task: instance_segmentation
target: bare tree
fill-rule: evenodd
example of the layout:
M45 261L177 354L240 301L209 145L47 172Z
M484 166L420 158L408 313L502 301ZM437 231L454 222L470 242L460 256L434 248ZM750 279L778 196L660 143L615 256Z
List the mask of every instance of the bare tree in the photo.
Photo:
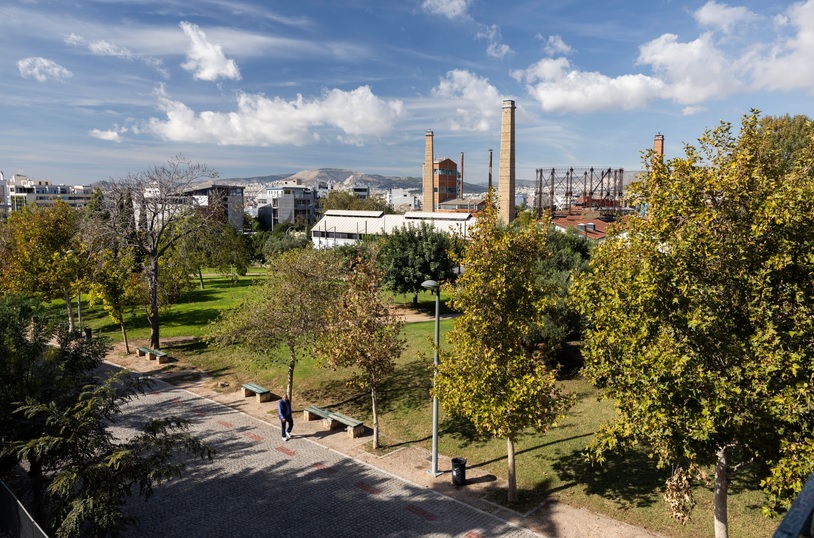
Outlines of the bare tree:
M121 179L104 182L100 187L101 193L96 213L99 217L96 224L96 235L108 248L119 247L132 247L140 264L147 291L147 314L151 329L150 347L160 349L160 327L159 322L161 287L159 272L162 267L162 262L185 236L222 225L222 208L198 203L193 197L184 195L195 181L216 178L218 174L203 164L193 163L182 156L176 156L165 164L152 167L142 172L133 173Z

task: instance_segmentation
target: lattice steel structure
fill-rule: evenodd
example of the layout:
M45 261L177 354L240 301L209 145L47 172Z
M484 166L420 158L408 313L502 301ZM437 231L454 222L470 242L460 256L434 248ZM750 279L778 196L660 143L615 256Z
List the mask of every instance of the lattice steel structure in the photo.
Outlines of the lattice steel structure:
M561 167L548 169L538 168L536 172L535 207L538 217L547 209L553 213L557 211L570 211L574 209L594 209L603 214L615 214L621 212L623 205L624 169L602 169L578 167L565 168Z

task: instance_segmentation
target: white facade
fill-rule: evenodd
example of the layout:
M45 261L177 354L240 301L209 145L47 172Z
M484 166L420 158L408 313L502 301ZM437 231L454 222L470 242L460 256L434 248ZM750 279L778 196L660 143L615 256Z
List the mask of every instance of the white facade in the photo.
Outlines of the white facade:
M406 207L412 210L417 210L421 208L420 196L405 189L393 188L394 189L389 189L385 197L387 204L394 208Z
M58 199L72 207L81 208L88 204L94 190L89 186L83 186L58 184L52 184L48 181L40 180L33 180L22 174L17 174L6 180L0 172L0 187L2 187L2 202L4 210L16 211L30 204L45 205L53 205Z
M392 232L403 226L419 226L425 221L439 231L467 238L470 228L476 223L476 218L468 213L418 212L390 215L377 211L329 210L311 229L313 248L331 248L336 246L353 244L367 235L379 235Z

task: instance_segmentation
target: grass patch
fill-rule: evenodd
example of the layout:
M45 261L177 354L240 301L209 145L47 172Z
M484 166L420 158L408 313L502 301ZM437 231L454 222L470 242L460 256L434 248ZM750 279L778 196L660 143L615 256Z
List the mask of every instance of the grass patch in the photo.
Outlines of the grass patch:
M600 424L612 419L615 412L612 402L597 400L597 391L585 380L576 375L560 379L561 387L577 395L578 401L561 423L544 434L529 432L515 442L519 503L508 505L504 490L494 490L492 500L524 514L548 499L555 499L667 535L685 538L712 535L712 484L697 486L694 491L698 504L689 523L685 527L670 519L667 506L661 497L669 470L659 470L643 448L609 456L604 466L591 465L582 454ZM167 346L180 365L189 364L212 374L215 390L233 390L244 382L254 382L280 395L285 388L288 357L286 349L273 349L262 355L238 348L220 349L209 347L202 338L221 311L238 305L266 272L256 271L236 281L221 276L205 276L206 288L193 290L186 299L161 317L161 338L187 337ZM403 334L408 344L394 371L383 384L380 394L380 433L383 449L369 451L381 456L405 446L416 445L431 449L431 368L434 321L406 324ZM352 371L325 369L305 355L296 366L293 403L296 412L313 403L371 423L370 395L348 384ZM467 458L467 467L505 478L507 461L505 440L477 434L468 422L446 416L442 410L439 427L439 453L449 456ZM756 538L772 534L778 522L764 518L758 510L764 500L756 477L744 473L733 480L729 505L730 535ZM84 324L116 341L122 339L118 328L98 306L91 308L83 303ZM126 322L130 339L148 339L149 329L144 314L130 316ZM434 316L435 300L431 294L420 293L418 309ZM412 295L393 296L397 304L412 305ZM441 333L451 331L453 320L442 320ZM65 306L54 303L61 314ZM442 310L447 307L442 293ZM447 345L442 333L442 349Z

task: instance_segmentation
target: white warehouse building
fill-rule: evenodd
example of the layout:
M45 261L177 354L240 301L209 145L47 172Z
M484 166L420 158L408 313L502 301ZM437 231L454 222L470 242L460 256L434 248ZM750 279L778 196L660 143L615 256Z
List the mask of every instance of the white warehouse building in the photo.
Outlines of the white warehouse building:
M331 248L335 246L353 244L367 235L379 235L390 233L404 226L420 226L423 221L445 233L456 234L464 238L468 237L470 228L475 224L476 218L468 213L422 212L416 211L403 214L388 214L378 211L329 210L312 228L312 240L314 248Z

